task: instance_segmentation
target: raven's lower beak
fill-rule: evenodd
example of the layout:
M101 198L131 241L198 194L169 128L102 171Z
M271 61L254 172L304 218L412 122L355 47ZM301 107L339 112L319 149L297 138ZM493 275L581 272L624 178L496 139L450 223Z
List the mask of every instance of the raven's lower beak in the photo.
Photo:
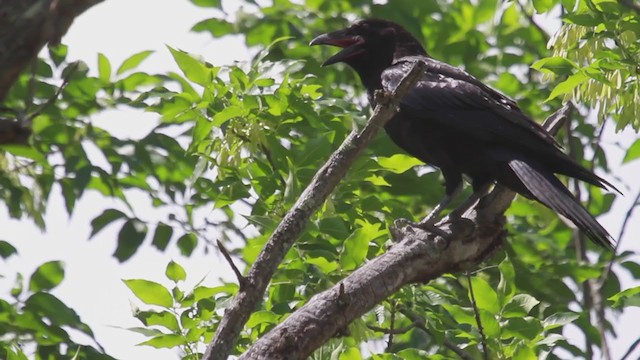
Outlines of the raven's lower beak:
M364 52L364 48L362 46L364 42L361 36L348 35L344 29L337 31L320 35L315 38L310 42L309 46L322 45L330 45L343 48L342 50L325 61L321 66L325 66L340 62Z

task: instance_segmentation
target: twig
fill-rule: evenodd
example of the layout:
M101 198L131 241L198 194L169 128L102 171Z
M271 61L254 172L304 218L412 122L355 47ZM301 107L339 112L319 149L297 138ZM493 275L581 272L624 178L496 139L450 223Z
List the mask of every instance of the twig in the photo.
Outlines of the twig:
M432 331L425 327L426 320L421 316L412 311L405 308L400 308L400 312L408 318L413 321L413 325L429 335L433 337ZM459 348L456 344L445 338L443 339L443 345L464 360L473 360L473 356L467 353L463 350Z
M64 78L62 83L57 89L53 96L52 96L44 103L39 106L36 110L25 117L24 121L29 124L30 124L35 117L42 113L43 110L47 107L54 104L62 92L66 87L69 83L73 74L77 71L80 62L76 62L70 66L70 69Z
M246 277L243 276L233 261L229 253L220 240L216 240L217 244L220 251L229 264L237 278L240 286L240 291L242 291L245 286L246 286L248 281Z
M373 325L367 324L367 328L373 331L382 333L390 335L390 336L396 334L403 334L407 332L416 327L419 324L413 323L409 325L401 328L386 328L378 327ZM387 346L387 351L389 348L389 346Z
M392 300L391 304L390 321L390 328L389 330L393 331L395 326L395 322L396 308L397 305L395 301ZM390 332L388 338L386 351L390 353L393 344L394 336L394 332Z
M617 239L616 250L620 245L620 243L625 233L626 229L636 207L640 206L640 190L639 190L632 204L627 211L625 215L624 220Z
M522 14L526 17L530 24L534 26L544 38L545 42L548 42L550 38L550 35L533 19L533 15L529 14L525 7L520 1L521 0L516 0L518 1L515 1L518 5L520 9Z
M634 341L627 351L620 360L626 360L640 344L640 338L639 338L635 341Z
M354 130L317 173L294 205L285 216L271 236L267 243L250 269L247 277L252 286L246 291L240 291L227 309L219 324L215 335L203 356L203 360L219 360L226 359L235 345L240 332L254 309L261 300L268 284L280 262L304 229L311 215L320 208L326 199L344 176L351 165L365 147L373 138L381 127L396 114L398 110L395 104L411 89L426 67L424 63L418 62L402 80L392 94L386 95L388 101L380 103L363 129L359 132Z
M616 254L627 228L629 221L632 217L634 211L640 204L640 189L631 205L627 211L624 218L619 234L617 238L617 242L615 246L614 252ZM600 278L597 286L601 289L611 272L614 261L610 261L607 265Z
M470 298L473 307L475 318L481 338L481 343L483 351L483 356L485 360L489 360L489 354L488 349L487 340L481 320L474 293L470 274L467 271L465 274L468 281Z

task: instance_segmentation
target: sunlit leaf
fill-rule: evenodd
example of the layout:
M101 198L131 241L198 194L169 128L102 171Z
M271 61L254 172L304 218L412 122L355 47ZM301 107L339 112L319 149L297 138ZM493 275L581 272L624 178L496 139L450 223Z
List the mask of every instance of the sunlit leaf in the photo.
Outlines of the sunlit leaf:
M29 283L29 291L36 292L44 290L50 290L56 287L64 278L65 272L63 263L60 261L49 261L39 266L31 276Z
M166 308L170 308L173 304L173 299L170 292L162 285L148 280L138 279L132 279L128 280L123 280L126 286L133 292L135 296L143 302L150 305L157 305Z

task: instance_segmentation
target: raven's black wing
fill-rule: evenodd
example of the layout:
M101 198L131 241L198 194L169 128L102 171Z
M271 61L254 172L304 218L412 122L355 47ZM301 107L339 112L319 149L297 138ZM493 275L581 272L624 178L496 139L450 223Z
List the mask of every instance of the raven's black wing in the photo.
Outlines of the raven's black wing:
M387 91L393 90L404 76L408 73L416 61L422 61L427 64L427 68L412 90L401 100L402 110L412 113L412 117L424 117L425 120L437 122L442 126L496 147L503 146L516 152L532 156L545 158L547 163L553 164L552 171L568 175L601 187L608 186L615 189L611 184L575 162L560 150L558 143L539 125L520 110L515 102L497 91L487 86L469 74L452 66L424 56L408 56L400 59L382 73L382 86Z

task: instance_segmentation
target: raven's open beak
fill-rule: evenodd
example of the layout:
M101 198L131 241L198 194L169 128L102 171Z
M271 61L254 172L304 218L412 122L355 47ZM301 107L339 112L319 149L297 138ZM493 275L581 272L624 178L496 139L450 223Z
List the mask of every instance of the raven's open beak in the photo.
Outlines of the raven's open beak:
M322 66L330 65L339 62L344 61L349 58L362 53L365 51L363 47L364 41L362 37L347 34L346 29L320 35L315 38L310 42L309 46L320 45L330 45L340 47L343 49L342 50L325 61Z

